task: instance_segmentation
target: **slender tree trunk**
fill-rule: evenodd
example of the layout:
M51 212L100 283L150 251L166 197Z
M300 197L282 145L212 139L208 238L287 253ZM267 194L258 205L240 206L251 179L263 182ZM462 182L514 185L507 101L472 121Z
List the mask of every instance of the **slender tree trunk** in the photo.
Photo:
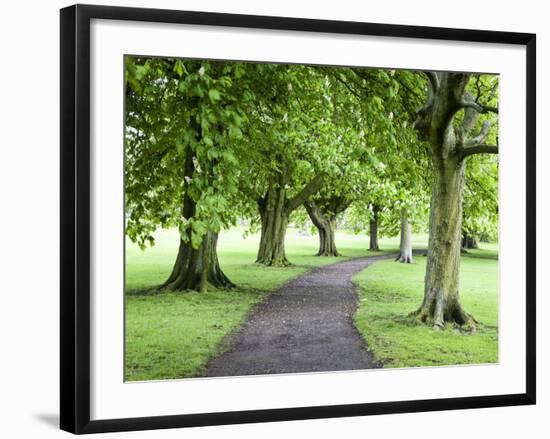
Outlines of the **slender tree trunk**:
M435 327L443 327L446 322L454 322L462 325L475 323L475 319L465 312L460 302L459 295L459 271L461 248L462 198L464 179L465 162L454 156L449 156L444 160L434 157L434 179L432 190L430 221L429 247L425 280L424 300L417 313L417 319L423 322L430 322Z
M412 228L407 216L407 211L403 208L401 211L401 219L400 242L400 252L396 260L402 263L413 263L412 250Z
M188 235L185 240L180 238L178 254L172 271L169 277L161 287L172 290L183 290L206 291L209 285L218 288L229 288L235 286L225 275L220 267L217 254L217 241L218 237L217 233L207 232L203 238L200 246L196 249L191 246L191 231L187 231ZM192 198L186 194L184 198L182 213L184 218L189 219L195 215L195 209L196 205ZM188 153L185 165L185 176L191 176L193 171L192 154Z
M334 232L336 224L336 219L335 215L327 215L323 213L318 205L313 201L306 201L304 205L309 216L318 231L320 243L319 250L316 256L340 256L336 248Z
M285 237L290 213L286 206L286 191L282 185L272 185L269 189L265 197L260 200L259 204L259 208L261 219L261 235L259 248L256 262L270 266L285 266L290 265L285 253Z
M373 215L369 223L369 251L379 251L378 234L378 208L376 205L373 210Z

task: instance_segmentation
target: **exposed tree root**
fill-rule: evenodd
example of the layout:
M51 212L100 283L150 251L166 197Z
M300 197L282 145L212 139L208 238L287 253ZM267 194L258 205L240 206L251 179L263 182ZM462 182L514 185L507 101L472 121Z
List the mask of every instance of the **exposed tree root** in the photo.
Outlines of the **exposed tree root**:
M209 288L220 289L231 289L237 287L225 275L221 270L215 270L208 275L190 276L187 274L183 274L173 281L171 282L167 282L160 286L159 289L174 291L193 291L206 292Z
M216 250L217 244L217 234L209 232L203 237L203 241L198 249L193 248L190 243L180 240L180 245L175 263L172 271L169 277L159 288L173 291L198 291L203 292L207 291L209 286L219 289L227 289L236 287L227 277L221 269L218 259Z
M292 265L285 256L281 256L279 257L272 258L268 257L262 257L257 259L256 262L257 263L267 266L274 267L285 267L290 266Z
M319 251L315 256L335 257L337 257L341 256L343 255L336 250L333 251L327 250L323 251Z
M409 264L413 262L412 258L412 254L411 256L403 255L400 253L395 260L396 261L398 261L402 263L407 263Z
M479 322L475 317L465 311L459 303L455 301L446 304L443 294L432 294L428 295L421 307L409 314L417 323L422 324L430 325L436 330L444 329L449 324L455 325L464 331L474 331Z

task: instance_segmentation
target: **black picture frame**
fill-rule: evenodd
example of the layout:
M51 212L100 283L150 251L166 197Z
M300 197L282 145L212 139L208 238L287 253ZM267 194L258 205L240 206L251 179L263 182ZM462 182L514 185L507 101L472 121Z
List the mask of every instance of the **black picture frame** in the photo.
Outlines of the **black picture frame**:
M61 364L60 411L60 428L76 434L197 426L371 415L536 404L536 323L535 319L536 249L535 211L536 107L536 38L534 34L351 22L306 19L119 7L75 5L61 10L60 70L61 194L61 252L60 293L61 319L60 360ZM526 46L526 143L527 149L526 246L526 393L405 401L213 413L188 414L120 419L90 420L90 155L90 23L91 19L121 20L299 31L472 42L512 44Z

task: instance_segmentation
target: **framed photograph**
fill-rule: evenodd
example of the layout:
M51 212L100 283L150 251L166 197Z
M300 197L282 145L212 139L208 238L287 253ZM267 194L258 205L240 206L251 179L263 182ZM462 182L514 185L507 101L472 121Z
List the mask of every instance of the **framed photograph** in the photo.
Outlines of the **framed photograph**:
M535 404L535 34L165 10L75 5L61 11L61 428L73 434Z

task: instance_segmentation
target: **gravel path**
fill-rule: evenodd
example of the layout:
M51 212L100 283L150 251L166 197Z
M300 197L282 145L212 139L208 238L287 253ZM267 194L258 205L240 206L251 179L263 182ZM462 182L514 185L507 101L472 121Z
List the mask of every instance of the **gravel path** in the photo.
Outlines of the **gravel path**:
M351 280L352 276L377 260L395 257L394 254L353 259L318 268L286 284L269 296L248 319L244 326L232 339L229 350L208 362L204 376L228 376L365 369L380 367L369 350L354 325L353 318L358 298L355 287Z

